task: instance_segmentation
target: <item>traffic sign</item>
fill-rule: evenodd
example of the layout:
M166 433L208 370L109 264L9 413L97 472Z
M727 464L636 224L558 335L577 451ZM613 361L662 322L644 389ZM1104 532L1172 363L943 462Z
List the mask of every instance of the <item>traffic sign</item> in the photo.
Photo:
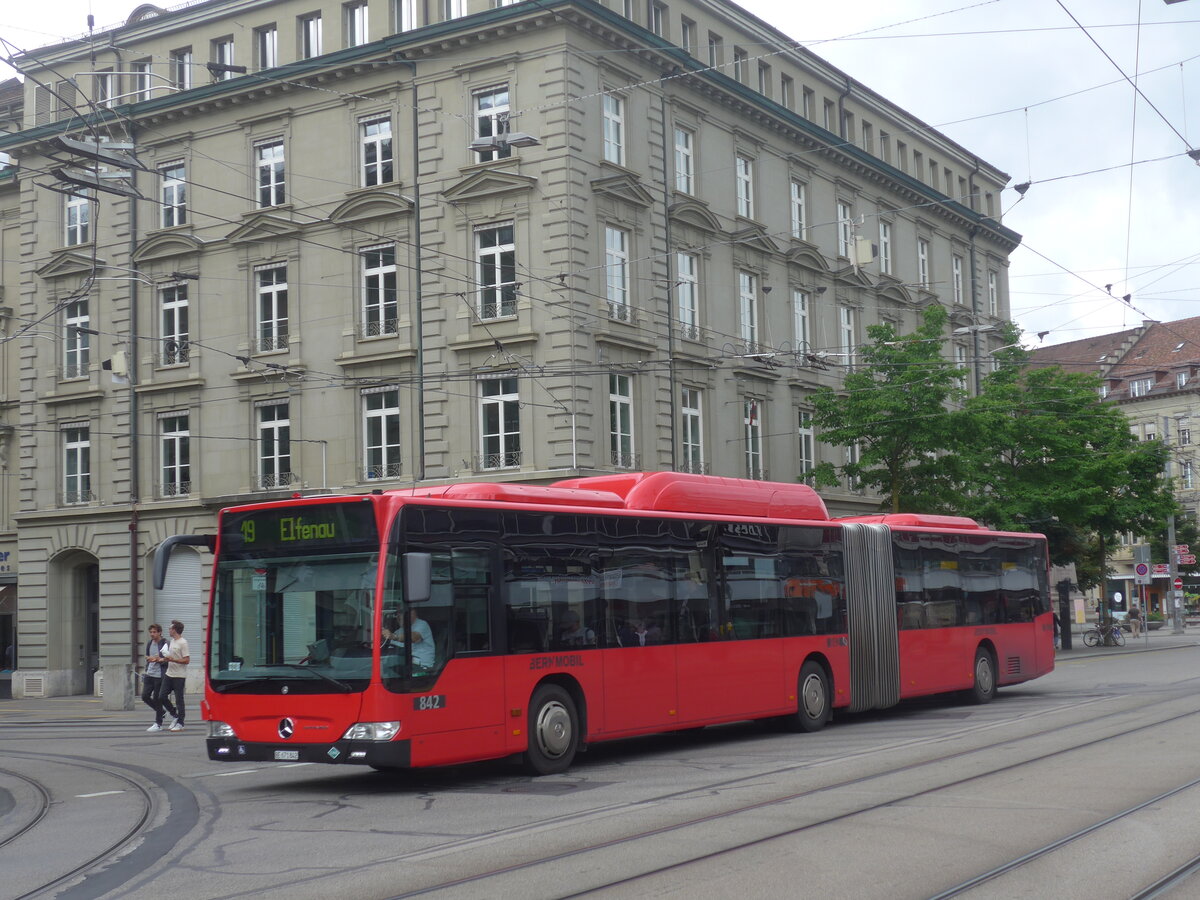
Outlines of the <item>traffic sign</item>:
M1153 564L1152 570L1154 575L1170 575L1170 566L1167 564Z
M1135 574L1135 584L1143 585L1147 585L1151 583L1149 566L1145 563L1137 563L1134 568Z
M1178 559L1178 564L1188 566L1196 564L1196 556L1193 554L1181 554Z
M1180 553L1188 553L1190 548L1188 544L1178 544L1174 546L1175 550Z
M1173 580L1173 587L1176 592L1182 590L1183 582L1181 578L1177 577Z

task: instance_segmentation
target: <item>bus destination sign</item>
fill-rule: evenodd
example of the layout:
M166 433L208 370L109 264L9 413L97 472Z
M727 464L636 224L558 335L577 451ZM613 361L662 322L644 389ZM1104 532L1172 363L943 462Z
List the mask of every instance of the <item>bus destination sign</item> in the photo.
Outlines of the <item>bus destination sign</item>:
M373 549L379 544L373 505L365 500L345 503L324 503L308 505L292 505L227 513L222 517L221 530L223 554L242 552L254 556L277 552L288 554L321 550L350 551L360 549Z

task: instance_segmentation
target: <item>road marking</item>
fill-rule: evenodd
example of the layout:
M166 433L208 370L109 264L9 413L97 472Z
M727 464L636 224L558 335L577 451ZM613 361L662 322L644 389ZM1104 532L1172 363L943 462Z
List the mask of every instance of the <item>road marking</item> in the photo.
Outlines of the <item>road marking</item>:
M91 798L124 793L126 791L120 790L112 790L93 793L76 795L77 798Z
M239 770L228 772L215 773L215 777L225 777L244 774L251 774L259 770L255 770Z

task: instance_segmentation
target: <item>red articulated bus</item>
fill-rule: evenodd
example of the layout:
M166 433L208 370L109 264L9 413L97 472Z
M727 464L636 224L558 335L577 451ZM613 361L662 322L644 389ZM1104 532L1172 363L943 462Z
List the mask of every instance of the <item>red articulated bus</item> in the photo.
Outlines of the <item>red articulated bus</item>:
M155 580L161 585L175 544L205 544L215 551L204 706L210 759L349 763L391 769L521 756L536 775L563 772L590 742L749 719L774 719L796 731L818 731L836 707L856 711L886 707L913 696L963 690L984 703L1001 687L1050 672L1054 658L1045 540L1038 535L988 531L967 518L894 514L830 520L820 497L808 486L664 472L578 478L546 486L477 483L276 501L223 509L216 535L179 535L163 541L155 560Z

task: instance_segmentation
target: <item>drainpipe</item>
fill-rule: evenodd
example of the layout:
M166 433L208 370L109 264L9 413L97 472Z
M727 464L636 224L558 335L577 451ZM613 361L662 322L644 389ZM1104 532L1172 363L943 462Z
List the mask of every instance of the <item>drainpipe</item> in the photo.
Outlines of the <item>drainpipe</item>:
M418 119L418 91L415 62L397 54L395 61L410 68L412 75L411 93L412 165L413 228L414 270L416 284L413 315L415 338L415 360L417 391L416 401L417 445L415 480L419 482L425 479L426 469L425 440L424 379L423 307L421 198L419 176Z
M138 397L136 391L138 379L139 335L138 331L139 297L138 273L134 271L134 258L138 241L138 209L136 197L137 169L130 169L130 184L135 196L129 198L130 233L128 250L130 306L128 377L129 381L130 498L129 542L131 658L135 670L140 660L140 577L139 530L140 477L140 435ZM133 125L129 124L130 143L134 144Z
M673 176L669 138L666 95L665 88L660 95L660 108L664 180L663 208L666 251L667 289L666 293L667 307L667 347L668 357L669 405L670 469L677 472L677 436L676 432L677 404L676 363L674 353L674 302L676 294L676 283L674 277L672 237L669 210Z

